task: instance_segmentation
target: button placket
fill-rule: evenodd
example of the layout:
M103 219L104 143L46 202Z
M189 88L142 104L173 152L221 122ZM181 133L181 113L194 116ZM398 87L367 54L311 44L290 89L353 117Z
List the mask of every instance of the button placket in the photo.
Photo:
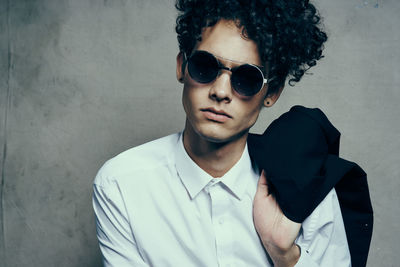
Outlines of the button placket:
M220 264L224 263L221 260L229 258L232 251L230 245L231 247L231 230L228 224L226 224L227 220L227 211L229 211L229 196L223 188L219 182L209 187L209 193L211 198L212 208L212 218L215 235L215 239L217 252L217 257Z

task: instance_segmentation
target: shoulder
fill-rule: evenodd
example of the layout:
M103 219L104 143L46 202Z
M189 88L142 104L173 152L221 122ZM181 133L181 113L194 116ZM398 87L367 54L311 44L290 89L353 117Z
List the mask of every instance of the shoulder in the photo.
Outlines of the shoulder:
M105 186L110 183L116 182L117 180L126 179L123 177L135 177L139 173L144 173L166 168L170 165L174 155L175 148L179 141L180 133L175 133L132 148L125 151L105 162L98 172L94 181L94 184L100 186Z

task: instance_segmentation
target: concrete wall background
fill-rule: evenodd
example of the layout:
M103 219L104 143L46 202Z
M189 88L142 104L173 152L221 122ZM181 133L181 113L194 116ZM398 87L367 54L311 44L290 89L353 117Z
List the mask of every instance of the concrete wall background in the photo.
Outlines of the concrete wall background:
M100 266L100 256L95 235L94 221L91 205L91 183L98 169L107 159L128 148L183 129L184 116L180 101L181 87L175 80L175 57L178 50L174 30L175 12L172 1L118 0L0 0L0 171L1 175L0 250L0 266ZM264 110L253 132L261 132L270 121L296 104L322 108L336 127L342 132L342 157L359 163L369 175L369 182L375 213L375 226L368 266L399 266L398 242L400 238L399 211L400 116L400 66L400 30L400 2L396 0L339 0L335 1L321 0L318 4L330 37L325 50L326 57L295 88L287 87L277 104L273 108Z

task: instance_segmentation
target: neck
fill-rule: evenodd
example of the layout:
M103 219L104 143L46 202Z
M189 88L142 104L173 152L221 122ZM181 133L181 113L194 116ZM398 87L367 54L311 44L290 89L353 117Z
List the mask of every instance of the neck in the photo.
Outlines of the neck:
M239 160L242 154L246 144L248 132L243 133L229 141L223 142L214 142L209 140L195 132L193 128L188 126L188 122L184 132L183 140L184 146L188 154L195 163L206 172L215 178L217 177L221 177L231 169Z

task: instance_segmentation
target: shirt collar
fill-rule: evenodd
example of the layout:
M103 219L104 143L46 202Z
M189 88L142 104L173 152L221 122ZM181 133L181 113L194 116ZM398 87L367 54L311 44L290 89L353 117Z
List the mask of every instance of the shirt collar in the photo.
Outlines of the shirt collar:
M222 177L218 178L214 178L198 166L190 157L187 153L183 145L183 133L181 133L179 139L176 149L175 157L176 161L176 167L178 174L192 199L195 198L198 193L205 188L208 184L220 182L224 184L232 194L240 200L244 194L248 183L254 173L248 151L247 143L241 157L237 163Z

